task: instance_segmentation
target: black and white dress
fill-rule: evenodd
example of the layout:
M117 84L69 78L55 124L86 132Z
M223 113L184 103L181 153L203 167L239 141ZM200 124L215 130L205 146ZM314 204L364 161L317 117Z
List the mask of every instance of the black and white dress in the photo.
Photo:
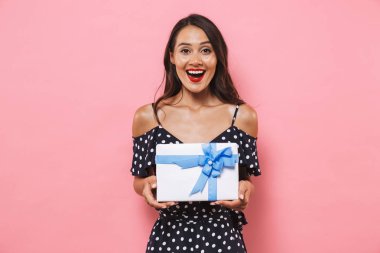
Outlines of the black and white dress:
M168 208L159 210L159 217L155 223L151 232L147 246L146 252L199 252L203 253L224 252L242 253L246 251L242 234L242 228L247 222L243 212L235 211L219 205L212 206L207 202L194 201L192 202L179 202L178 204ZM183 143L160 125L158 125L141 135L133 138L133 158L131 171L132 175L142 177L148 177L148 172L147 168L155 166L155 148L157 144L164 143ZM239 106L237 104L231 126L221 133L210 142L236 142L239 146L239 166L244 166L247 170L249 176L253 175L258 177L261 173L259 165L256 143L257 138L251 136L234 125Z

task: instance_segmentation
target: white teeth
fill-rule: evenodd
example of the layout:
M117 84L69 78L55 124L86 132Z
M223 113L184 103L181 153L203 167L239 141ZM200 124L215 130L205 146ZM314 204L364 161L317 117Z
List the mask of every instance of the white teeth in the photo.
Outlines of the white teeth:
M188 71L188 73L193 74L201 74L205 71Z

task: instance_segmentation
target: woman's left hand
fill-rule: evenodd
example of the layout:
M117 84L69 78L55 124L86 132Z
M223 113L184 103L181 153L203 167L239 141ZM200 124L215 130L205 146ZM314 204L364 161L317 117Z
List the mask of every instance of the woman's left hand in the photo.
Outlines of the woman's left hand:
M254 190L254 185L248 180L243 180L239 181L239 193L238 195L239 199L230 201L225 201L221 200L209 203L212 205L221 205L231 209L239 211L243 211L247 206L249 201L250 195L253 194Z

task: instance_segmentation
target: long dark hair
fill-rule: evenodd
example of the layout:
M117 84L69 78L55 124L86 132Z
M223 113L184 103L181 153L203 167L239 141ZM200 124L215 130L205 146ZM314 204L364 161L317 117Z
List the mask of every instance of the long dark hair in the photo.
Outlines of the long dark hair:
M212 21L202 15L196 14L192 14L178 21L172 30L167 44L165 50L164 60L165 72L164 78L165 82L164 94L158 98L153 107L155 116L158 122L159 122L157 114L157 107L160 101L174 96L180 92L182 85L176 72L175 65L170 62L170 52L173 52L177 36L181 29L189 25L193 25L202 29L207 36L216 54L217 62L216 70L214 76L209 85L210 92L223 102L233 104L243 104L244 102L240 97L234 85L228 70L228 50L224 39L220 31Z

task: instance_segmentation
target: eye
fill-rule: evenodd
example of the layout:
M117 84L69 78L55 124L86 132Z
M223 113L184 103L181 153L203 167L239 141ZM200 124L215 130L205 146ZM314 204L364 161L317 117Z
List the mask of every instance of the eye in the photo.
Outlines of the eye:
M186 48L182 49L179 51L184 54L189 54L190 52L190 50Z
M205 54L210 54L211 53L211 49L208 48L204 48L204 50L203 48L201 52Z

